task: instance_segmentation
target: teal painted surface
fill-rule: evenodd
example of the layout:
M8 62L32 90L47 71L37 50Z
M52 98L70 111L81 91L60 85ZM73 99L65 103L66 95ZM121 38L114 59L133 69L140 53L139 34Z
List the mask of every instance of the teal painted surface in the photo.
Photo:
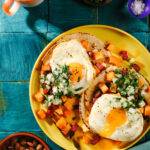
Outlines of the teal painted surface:
M37 7L33 8L22 8L18 11L16 15L12 17L6 16L0 9L0 139L2 139L8 135L15 132L20 131L25 131L32 132L36 134L45 140L50 146L54 150L60 150L61 148L53 143L41 130L37 124L34 118L30 108L28 92L30 74L35 61L45 45L55 37L64 31L76 26L88 24L104 24L113 26L118 27L127 31L139 39L146 47L150 48L150 37L147 19L142 20L138 20L132 17L127 11L126 4L126 0L113 0L113 2L105 6L96 8L85 5L77 0L45 0L42 4ZM137 144L143 143L150 140L150 131L149 133ZM144 150L147 150L149 146L149 143L145 143ZM135 147L133 150L141 149L141 147ZM1 6L3 0L0 3L0 8Z

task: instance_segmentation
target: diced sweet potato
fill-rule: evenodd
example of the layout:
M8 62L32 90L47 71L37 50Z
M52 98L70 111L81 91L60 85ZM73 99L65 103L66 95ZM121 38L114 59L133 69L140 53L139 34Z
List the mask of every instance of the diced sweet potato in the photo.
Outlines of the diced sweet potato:
M71 128L72 127L68 124L67 123L66 127L61 130L64 135L67 135Z
M46 112L42 109L41 109L37 111L37 114L40 119L45 119L46 117Z
M145 116L150 116L150 106L148 105L146 105L145 108Z
M56 126L60 129L62 130L66 128L67 124L67 122L65 118L63 117L62 117L56 122Z
M78 128L76 131L74 136L76 141L77 141L81 138L83 137L83 132L81 128Z
M107 84L101 83L98 85L100 89L103 93L106 93L108 90L109 88L105 85Z
M42 101L43 103L44 97L41 92L40 90L39 92L37 92L34 96L36 101L41 103Z
M101 71L96 67L98 66L94 66L94 68L97 76Z
M93 137L92 138L92 133L88 132L86 132L85 134L84 132L83 138L83 142L86 144L90 144Z
M63 102L66 102L68 98L67 96L62 96L61 99Z
M146 94L145 92L144 97L148 105L150 105L150 93L149 89L150 91L149 87L146 91Z
M109 63L113 64L117 66L121 66L122 65L122 61L121 57L111 56L109 58Z
M69 112L69 115L67 115L65 114L66 117L65 116L66 120L68 123L72 123L73 122L73 119L75 117L75 112L74 111L71 111ZM66 113L66 112L65 112Z
M106 75L106 80L109 82L111 82L115 76L115 74L112 70L110 73L109 71Z
M71 115L72 111L67 109L64 111L64 114L66 117L70 115Z
M43 74L47 71L51 71L51 66L48 64L44 64L43 66L42 64L41 73L42 74Z
M139 76L138 83L139 87L142 87L145 83L145 79L141 76L140 78Z
M68 97L65 103L64 102L64 106L69 110L72 110L73 109L73 105L75 105L77 101L78 100L74 97L70 97L72 98Z
M93 53L93 58L96 60L104 60L105 57L104 56L101 51L98 51Z
M106 49L110 51L112 51L116 48L115 47L113 44L109 44Z
M59 115L63 115L63 108L61 107L58 108L54 111Z
M110 90L110 92L115 93L117 92L117 85L115 83L111 83Z
M80 41L83 47L88 51L92 50L91 49L90 44L87 40L82 40Z
M150 93L150 85L146 90L147 93Z

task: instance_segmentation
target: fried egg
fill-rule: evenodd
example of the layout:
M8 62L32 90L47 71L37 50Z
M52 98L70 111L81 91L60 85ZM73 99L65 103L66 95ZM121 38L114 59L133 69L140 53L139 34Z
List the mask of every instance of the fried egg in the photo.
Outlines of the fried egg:
M90 63L89 57L86 51L86 50L78 40L74 39L69 41L63 42L61 43L54 48L52 56L50 60L50 64L52 68L52 71L59 66L66 65L69 67L70 76L69 77L69 81L71 86L74 91L74 93L78 93L78 94L84 91L88 86L91 81L92 81L95 74L95 71L93 67L91 61Z
M126 99L120 96L113 94L105 94L103 95L97 99L92 108L89 117L89 126L91 129L92 130L101 136L106 138L118 141L131 141L135 139L142 133L144 124L143 117L139 111L140 110L131 108L128 110L126 110L122 108L121 107L122 102L126 101Z

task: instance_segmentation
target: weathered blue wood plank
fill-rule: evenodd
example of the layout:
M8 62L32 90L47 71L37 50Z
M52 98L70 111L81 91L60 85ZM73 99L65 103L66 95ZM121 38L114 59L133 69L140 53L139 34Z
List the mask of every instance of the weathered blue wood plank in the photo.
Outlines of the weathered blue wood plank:
M127 1L123 0L113 0L112 2L107 5L104 6L99 8L99 23L101 24L105 24L117 27L125 30L129 32L138 32L143 31L147 32L148 31L148 27L146 19L142 20L140 20L136 18L131 16L128 11L127 8Z
M1 94L0 99L0 103L3 103L2 107L0 109L1 109L0 118L0 131L40 131L40 130L34 118L30 108L28 92L29 90L28 88L29 84L27 83L20 83L22 82L12 83L7 82L5 83L0 83L0 88Z
M148 42L147 46L149 51L150 51L150 33L148 33Z
M2 10L0 10L0 32L33 32L33 31L45 33L47 32L47 21L46 21L48 17L48 0L45 0L45 2L38 6L33 8L24 8L22 7L14 16L10 17L4 14ZM2 3L4 0L1 1L0 2L0 9L2 5Z
M0 139L1 139L12 133L21 131L30 132L34 133L38 135L49 144L52 149L60 149L59 146L56 146L41 130L37 124L34 117L33 116L30 106L28 93L29 89L28 90L29 84L27 83L16 82L12 83L6 82L4 83L0 83L0 128Z
M66 30L73 27L88 24L96 24L97 22L97 8L91 7L87 5L85 5L77 0L67 0L63 1L57 0L49 0L49 23L57 27L63 29L61 30ZM51 28L48 28L48 31L51 31Z
M133 32L135 33L130 33L135 37L146 47L148 46L148 33L144 32Z
M25 80L29 80L29 79L33 65L39 54L42 50L46 44L46 40L43 39L43 38L36 34L24 33L20 34L17 33L13 34L0 34L0 77L0 81L8 81Z

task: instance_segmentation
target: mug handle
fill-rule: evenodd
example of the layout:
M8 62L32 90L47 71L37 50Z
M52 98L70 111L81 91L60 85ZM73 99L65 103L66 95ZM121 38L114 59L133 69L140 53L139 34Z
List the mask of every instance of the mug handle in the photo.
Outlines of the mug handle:
M4 4L2 6L3 11L8 15L11 16L15 14L17 12L21 5L20 3L14 0L5 0Z

